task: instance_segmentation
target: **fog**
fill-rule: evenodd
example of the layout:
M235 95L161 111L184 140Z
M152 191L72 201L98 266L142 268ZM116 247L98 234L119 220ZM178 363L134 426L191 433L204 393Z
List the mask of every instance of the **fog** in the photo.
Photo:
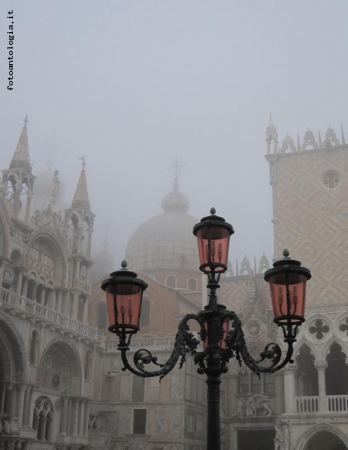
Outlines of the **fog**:
M29 149L34 175L44 170L50 157L65 187L64 202L70 203L82 168L78 157L85 156L88 187L92 210L97 215L92 249L98 250L106 236L116 262L123 258L127 241L138 225L161 212L160 201L172 188L173 180L167 169L176 153L185 165L179 184L191 203L190 214L198 218L207 214L213 205L235 228L230 254L231 259L265 255L272 257L273 243L271 190L265 153L265 132L271 110L281 143L287 132L296 140L299 131L301 140L308 126L316 135L319 129L323 136L330 123L338 134L342 122L347 134L347 32L348 3L344 0L331 2L305 1L280 2L276 0L250 1L207 1L201 0L149 1L26 1L2 2L0 21L1 36L0 55L1 84L0 95L1 148L0 159L1 170L7 168L14 152L23 124L24 116L28 114ZM14 9L14 91L8 91L7 11Z

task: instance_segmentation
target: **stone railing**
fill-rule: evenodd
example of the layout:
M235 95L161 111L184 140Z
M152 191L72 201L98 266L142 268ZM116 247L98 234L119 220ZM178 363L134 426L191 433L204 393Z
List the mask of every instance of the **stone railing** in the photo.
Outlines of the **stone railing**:
M91 288L89 284L83 281L79 280L72 280L72 287L75 288L79 289L89 294L91 293Z
M174 337L168 337L162 336L164 337L147 337L135 339L132 340L130 345L131 351L135 351L142 348L148 349L152 351L172 351L174 347L174 343L175 341ZM117 339L105 342L105 351L111 353L117 351L118 341L119 343L118 337Z
M336 395L332 396L327 396L328 406L328 411L331 412L347 412L348 410L348 395Z
M296 407L296 411L299 413L311 413L318 412L319 410L319 397L317 396L305 396L301 397L295 397Z
M0 307L36 319L38 321L42 321L52 325L57 329L75 334L88 339L96 341L100 343L104 342L104 337L97 334L97 328L92 327L89 325L85 324L44 306L38 303L16 294L3 288L0 288Z

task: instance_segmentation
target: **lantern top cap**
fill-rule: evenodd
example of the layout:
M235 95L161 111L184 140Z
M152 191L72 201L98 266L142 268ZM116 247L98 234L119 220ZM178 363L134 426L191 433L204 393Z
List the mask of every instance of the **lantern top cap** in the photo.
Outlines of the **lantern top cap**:
M137 274L135 272L131 271L127 268L127 264L126 260L123 260L121 263L121 268L118 270L110 274L110 277L120 277L120 276L132 278L136 278L137 276Z
M290 254L289 249L284 249L283 254L283 258L273 263L273 268L267 270L264 275L264 278L267 282L274 275L285 272L295 273L304 275L308 281L311 277L310 270L306 268L301 266L301 262L293 259L289 256Z
M273 263L273 267L279 267L287 265L292 266L301 266L301 262L293 259L290 257L290 253L288 249L284 249L283 252L283 258Z
M224 218L219 216L216 216L216 210L213 206L210 210L210 215L202 218L200 222L194 226L193 231L193 233L196 237L198 230L199 230L204 227L208 226L225 228L229 231L230 235L234 234L234 231L232 225L226 222Z
M290 253L288 249L284 249L283 252L283 258L281 259L291 259L289 255L290 255Z
M134 272L127 269L127 263L124 259L121 263L121 269L118 270L110 274L110 278L103 281L101 287L105 291L109 287L118 284L130 284L139 286L143 291L148 287L147 283L142 280L137 278L137 274Z

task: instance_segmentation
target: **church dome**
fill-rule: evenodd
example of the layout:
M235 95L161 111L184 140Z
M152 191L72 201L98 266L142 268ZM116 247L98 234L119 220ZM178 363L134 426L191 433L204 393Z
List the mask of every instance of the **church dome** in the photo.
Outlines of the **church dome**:
M163 213L150 219L138 227L129 240L126 251L126 260L130 269L138 271L145 271L153 269L168 269L183 268L187 269L198 270L199 264L198 253L196 239L192 232L193 227L199 220L187 214L190 204L186 196L178 191L175 185L174 191L165 196L162 202Z

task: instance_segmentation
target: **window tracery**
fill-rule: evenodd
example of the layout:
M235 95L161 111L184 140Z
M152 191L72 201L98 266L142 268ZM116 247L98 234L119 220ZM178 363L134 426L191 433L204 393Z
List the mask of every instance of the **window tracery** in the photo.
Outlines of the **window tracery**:
M40 440L50 441L52 436L53 422L53 407L51 401L46 397L39 397L36 402L33 414L33 421L32 425L33 429L37 431L37 439Z
M329 170L325 172L323 176L323 182L326 189L331 190L335 189L339 185L340 179L339 173L335 170Z

